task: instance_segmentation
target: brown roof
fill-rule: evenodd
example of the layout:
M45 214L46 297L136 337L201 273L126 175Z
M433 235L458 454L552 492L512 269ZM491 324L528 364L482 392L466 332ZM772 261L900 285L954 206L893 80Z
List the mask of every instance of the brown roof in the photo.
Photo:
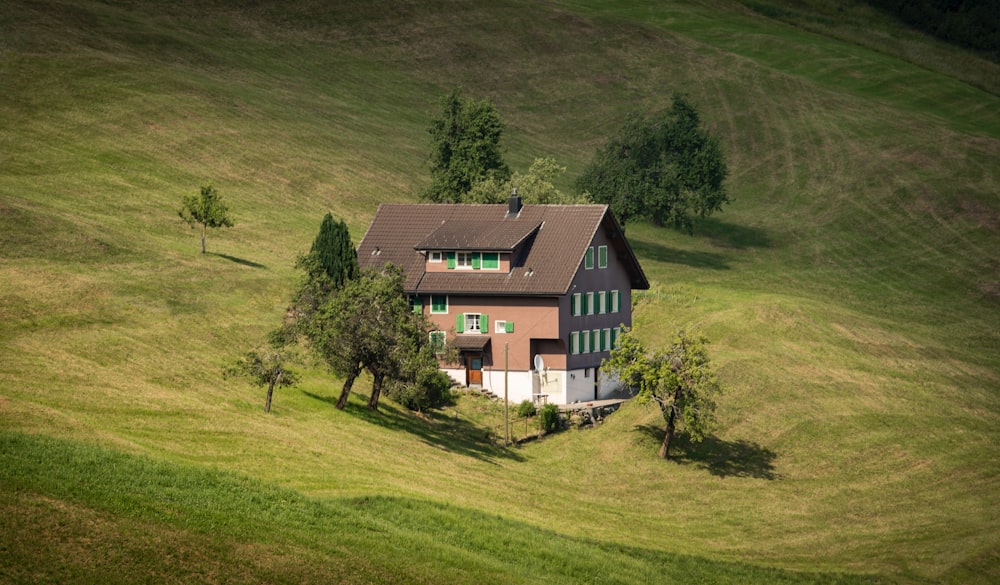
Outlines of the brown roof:
M450 220L442 220L438 228L414 246L418 250L504 251L512 251L540 227L540 223L530 223L507 220L502 221L490 220L472 220L461 218Z
M381 204L358 248L358 259L362 267L378 267L390 262L402 268L406 277L405 290L410 293L456 293L538 295L561 295L567 292L589 246L598 229L605 229L617 256L629 272L632 289L648 289L648 282L613 215L606 205L525 205L517 215L508 217L508 205L466 204ZM510 250L523 241L525 252L517 253L511 273L453 271L425 273L425 257L418 250L439 249L472 250Z

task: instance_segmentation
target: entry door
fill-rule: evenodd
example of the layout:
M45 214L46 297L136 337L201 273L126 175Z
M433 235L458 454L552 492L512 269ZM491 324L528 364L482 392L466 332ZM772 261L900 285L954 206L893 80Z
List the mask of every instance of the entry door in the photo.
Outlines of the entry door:
M466 357L467 381L467 385L482 385L482 354L467 354Z

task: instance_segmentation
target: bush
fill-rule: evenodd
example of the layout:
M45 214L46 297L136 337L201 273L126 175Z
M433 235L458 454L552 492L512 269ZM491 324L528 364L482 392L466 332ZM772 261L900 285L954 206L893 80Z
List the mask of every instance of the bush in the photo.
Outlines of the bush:
M559 414L558 407L554 404L546 404L541 410L541 422L543 431L548 432L553 432L559 429Z
M519 404L517 408L517 415L522 418L530 417L535 415L537 411L535 406L533 402L526 399Z
M416 381L409 383L403 383L396 381L387 381L384 392L387 397L408 409L416 411L441 407L451 403L453 398L450 390L451 380L446 373L436 369L424 369L418 372Z

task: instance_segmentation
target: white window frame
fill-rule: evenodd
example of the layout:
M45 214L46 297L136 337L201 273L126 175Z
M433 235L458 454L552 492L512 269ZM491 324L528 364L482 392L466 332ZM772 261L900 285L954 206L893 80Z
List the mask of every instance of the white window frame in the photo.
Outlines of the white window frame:
M584 330L580 333L583 338L583 342L582 353L586 354L587 353L591 353L590 340L590 330Z
M621 308L621 296L619 290L611 290L612 298L611 296L612 308L612 313L616 313L620 312Z
M443 260L443 253L440 251L430 251L428 255L428 261L432 263L441 263Z
M597 294L596 304L597 302L597 310L598 314L605 314L607 311L607 291L599 291Z
M603 245L598 247L597 256L597 268L602 269L607 268L608 264L607 245ZM603 255L603 263L600 261Z
M473 252L456 252L455 261L456 269L463 270L473 270L472 263ZM463 263L463 259L464 259L467 263Z
M500 253L485 252L487 253L481 253L480 260L480 269L488 271L499 271L501 263L500 260ZM497 266L494 268L485 268L485 258L483 257L487 254L496 254L497 258Z
M449 304L449 299L447 295L433 295L429 295L430 314L448 314ZM444 309L443 311L435 311L434 306L434 297L444 297L445 300Z
M569 339L570 349L570 355L579 355L579 332L575 331L571 331Z
M595 251L594 246L589 246L585 254L584 266L585 270L592 270L596 264Z
M571 316L578 316L582 315L583 311L583 306L582 293L573 293L571 300Z
M482 333L481 326L481 313L464 313L464 333L473 333L477 334ZM473 318L474 316L475 328L472 328Z
M595 314L594 307L594 292L586 292L586 300L585 315L591 315Z
M604 328L602 332L603 339L602 342L602 346L606 352L612 350L611 343L611 328Z
M506 320L495 320L495 324L494 331L497 334L506 334Z

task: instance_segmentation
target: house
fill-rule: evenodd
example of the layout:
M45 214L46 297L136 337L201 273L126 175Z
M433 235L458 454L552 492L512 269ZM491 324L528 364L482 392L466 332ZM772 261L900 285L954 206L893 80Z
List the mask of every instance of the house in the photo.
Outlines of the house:
M507 205L469 204L381 204L358 248L360 267L380 267L389 262L403 268L406 292L415 311L423 312L437 329L429 335L436 345L452 339L460 352L460 362L441 366L459 384L486 389L513 402L528 400L561 404L606 398L619 386L599 373L600 363L616 345L622 326L631 326L632 289L649 289L648 282L618 223L607 205L524 205L515 194Z

